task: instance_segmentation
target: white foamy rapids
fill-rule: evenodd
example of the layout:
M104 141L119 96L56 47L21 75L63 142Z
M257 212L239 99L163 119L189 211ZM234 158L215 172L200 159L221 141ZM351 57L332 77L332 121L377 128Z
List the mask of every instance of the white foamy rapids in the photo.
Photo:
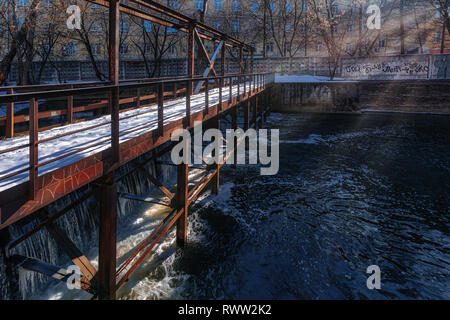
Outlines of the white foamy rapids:
M159 222L167 213L167 208L126 199L120 199L118 212L117 256L120 264L122 258L144 238ZM56 220L57 225L63 230L94 266L98 268L98 204L92 196L88 201L83 202L70 212ZM86 299L92 296L81 290L68 290L66 284L31 271L19 270L19 295L24 299ZM45 230L41 230L12 250L9 254L18 254L38 259L51 264L65 268L73 264ZM130 175L119 183L118 187L120 192L142 195L149 195L155 198L163 199L163 195L157 190L148 178L147 174L137 172ZM176 171L174 167L161 165L156 168L152 162L144 168L168 185L172 185ZM26 224L22 223L16 224L10 227L11 238L15 239L38 223L36 219ZM50 212L55 212L73 202L79 196L76 192L56 202L49 208ZM0 273L0 278L7 276ZM170 157L169 153L164 157Z

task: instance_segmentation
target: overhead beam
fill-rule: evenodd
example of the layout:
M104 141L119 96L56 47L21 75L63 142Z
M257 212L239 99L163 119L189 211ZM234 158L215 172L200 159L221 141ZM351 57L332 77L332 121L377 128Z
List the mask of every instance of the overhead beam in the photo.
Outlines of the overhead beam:
M158 4L152 1L152 5L146 2L137 0L130 0L143 6L169 16L179 21L178 23L153 15L140 9L136 8L120 3L119 8L120 12L134 16L164 26L173 28L186 33L190 32L185 24L190 23L196 23L203 32L199 32L200 37L211 41L220 42L220 39L224 37L227 39L226 46L231 47L247 46L247 45L216 30L205 25L201 24L190 18L184 19L185 16L164 6ZM97 4L108 8L110 4L108 0L86 0L89 2ZM211 36L204 33L204 32L208 32L212 34ZM168 11L160 9L161 7L167 9ZM159 5L157 7L153 4Z

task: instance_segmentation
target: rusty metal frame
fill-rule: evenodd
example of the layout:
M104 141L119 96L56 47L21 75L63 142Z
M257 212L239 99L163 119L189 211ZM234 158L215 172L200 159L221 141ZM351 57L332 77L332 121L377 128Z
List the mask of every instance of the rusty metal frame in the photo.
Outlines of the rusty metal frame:
M53 222L61 213L51 216L41 213L41 223L35 229L12 242L10 248L45 227L74 262L82 268L86 285L91 290L101 299L115 299L117 289L124 283L163 236L177 223L177 243L180 248L186 243L188 207L211 180L213 191L218 193L220 169L235 150L223 157L223 162L213 166L214 171L206 175L189 191L188 164L178 165L177 191L173 195L155 176L149 175L150 180L171 200L170 204L156 202L175 208L152 233L141 243L127 260L117 270L116 261L117 205L118 197L115 170L170 140L172 133L179 128L191 129L196 121L212 121L214 126L220 128L220 116L237 107L243 100L255 98L266 89L266 83L261 82L267 74L243 75L243 50L249 51L249 46L220 32L153 1L145 0L130 0L140 8L120 3L116 0L87 0L109 8L109 81L106 85L83 88L73 88L53 91L12 94L0 97L0 102L7 102L10 110L7 116L14 124L13 102L30 100L30 119L29 144L20 147L28 147L30 151L29 172L29 182L20 184L0 193L0 229L18 221L66 195L89 184L93 184L93 192L100 203L99 242L99 266L97 271L63 232L54 226ZM69 122L73 122L73 96L77 94L102 93L110 95L107 104L112 120L102 125L111 124L111 137L98 143L111 142L111 148L39 176L37 169L49 162L38 163L38 145L43 142L38 140L38 98L67 97L69 117ZM164 79L125 84L119 82L119 17L122 12L188 33L188 73L186 78ZM126 100L136 102L139 106L142 98L139 89L155 85L158 91L155 95L158 114L158 128L135 137L120 144L119 137L130 132L119 135L119 110L120 100L119 91L123 89L136 89L137 96ZM185 84L186 107L184 116L164 126L164 84L173 84L177 95L176 86L179 82ZM191 109L190 99L193 92L193 81L207 82L205 90L209 90L209 81L214 80L219 89L219 102L215 105L209 105L209 100L205 111ZM225 47L239 48L239 75L225 76ZM210 64L203 77L195 77L194 62L194 46L196 40L200 50ZM201 38L220 43L211 60L205 50ZM35 272L47 268L46 264L18 256L19 263L37 266ZM246 78L254 79L254 91L240 93L243 76L245 89ZM217 76L213 63L221 50L222 76ZM230 98L223 102L222 93L225 79L229 79ZM121 195L139 201L153 202L135 195ZM234 80L238 84L237 97L231 94ZM237 125L236 121L237 111L233 112L233 126ZM138 163L137 168L143 168L145 161ZM206 77L212 69L215 77ZM55 162L68 154L51 159ZM64 208L65 213L72 208ZM235 147L241 142L235 141ZM124 178L128 173L119 178Z

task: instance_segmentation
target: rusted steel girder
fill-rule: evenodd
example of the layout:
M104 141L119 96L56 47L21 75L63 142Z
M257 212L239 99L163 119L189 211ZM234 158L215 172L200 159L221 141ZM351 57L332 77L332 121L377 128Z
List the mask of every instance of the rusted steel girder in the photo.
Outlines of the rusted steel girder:
M98 198L100 206L99 233L99 259L98 282L98 295L99 299L110 300L114 300L116 297L116 243L117 221L117 185L114 180L114 174L112 171L100 180L98 191Z

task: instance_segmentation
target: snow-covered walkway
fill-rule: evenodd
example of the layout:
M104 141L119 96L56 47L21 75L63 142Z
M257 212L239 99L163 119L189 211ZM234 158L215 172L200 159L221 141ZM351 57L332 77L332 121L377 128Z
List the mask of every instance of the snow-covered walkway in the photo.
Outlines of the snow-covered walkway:
M110 136L110 123L102 126L62 137L40 144L38 150L39 164L104 140L105 142L83 151L74 154L39 168L39 175L49 172L58 168L66 166L81 159L104 150L110 147L110 142L106 141ZM154 124L120 137L120 143L131 139L157 128L158 112L154 105L120 113L119 131L120 135L144 125L154 122ZM0 177L27 168L29 164L29 147L14 151L0 154ZM92 120L51 129L39 133L38 139L41 140L110 121L110 116L106 115ZM184 97L174 100L164 102L164 125L185 117L186 98ZM0 181L0 192L13 186L28 180L28 171ZM0 151L27 144L29 143L29 136L24 136L0 141ZM205 110L205 93L191 96L191 114ZM213 106L219 102L219 88L209 90L209 105ZM229 100L229 86L222 88L223 101ZM238 91L238 85L232 87L232 96L236 98ZM240 86L240 94L244 92L243 82ZM249 90L249 82L245 86L247 93Z

